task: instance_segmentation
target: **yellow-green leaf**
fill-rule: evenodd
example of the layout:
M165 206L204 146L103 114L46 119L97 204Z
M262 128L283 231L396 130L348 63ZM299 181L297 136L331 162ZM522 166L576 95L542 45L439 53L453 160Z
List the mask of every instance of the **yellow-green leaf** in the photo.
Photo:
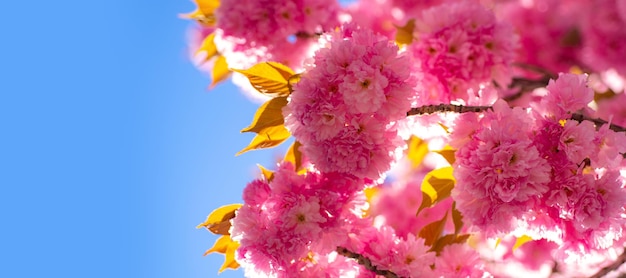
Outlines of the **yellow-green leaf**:
M440 238L445 227L447 219L448 211L447 211L442 219L435 221L423 227L419 232L419 237L424 238L425 242L425 245L432 246L436 241L436 240Z
M450 165L454 164L455 160L455 152L457 151L448 145L444 147L444 149L436 151L434 151L442 156L443 156Z
M290 147L287 152L283 160L287 162L290 162L294 165L296 173L300 171L302 167L302 154L299 149L300 145L302 144L298 141L294 141L294 142Z
M267 182L271 182L274 176L274 172L269 170L266 168L259 164L257 164L257 165L261 172L263 176Z
M220 253L225 255L225 260L223 264L218 273L223 272L226 268L237 269L239 266L235 259L235 252L239 246L238 242L232 240L229 235L224 235L218 238L212 248L208 250L204 253L204 256L214 252Z
M396 26L397 32L396 31L395 41L400 45L405 45L410 44L413 40L413 34L415 26L415 20L411 19L403 26Z
M239 155L251 150L261 149L265 148L269 148L277 146L289 138L290 134L288 130L283 125L274 126L268 127L258 132L258 133L253 139L248 146L237 153L236 155Z
M524 235L520 236L522 237L517 238L515 243L513 247L512 246L512 251L514 251L520 247L524 244L533 240L530 236Z
M206 37L203 41L200 47L196 52L196 55L203 55L204 57L203 63L209 60L218 54L217 48L214 42L215 33L212 33Z
M235 217L235 211L240 208L243 204L229 204L216 209L209 215L205 221L196 227L199 228L205 227L214 234L229 235L229 230L231 226L230 220Z
M410 161L413 168L418 167L422 162L424 158L428 153L428 143L425 141L415 136L410 137L408 145L407 156Z
M213 67L211 75L212 75L212 80L211 87L213 87L228 77L230 73L227 62L225 57L220 55L221 56L218 56Z
M267 128L275 126L283 125L284 119L282 112L282 108L287 104L287 97L277 97L269 100L259 107L254 116L253 123L252 121L251 125L241 130L241 132L253 132L258 133Z
M260 93L274 97L279 96L287 96L291 93L290 84L290 79L295 73L288 67L282 64L275 62L265 62L257 64L250 68L245 70L233 69L233 71L241 73L248 78L252 86Z
M455 183L455 179L453 176L453 167L446 167L442 168L433 170L426 175L422 183L421 188L423 194L423 198L422 203L419 208L417 213L421 212L421 210L427 207L434 205L448 197L454 187Z

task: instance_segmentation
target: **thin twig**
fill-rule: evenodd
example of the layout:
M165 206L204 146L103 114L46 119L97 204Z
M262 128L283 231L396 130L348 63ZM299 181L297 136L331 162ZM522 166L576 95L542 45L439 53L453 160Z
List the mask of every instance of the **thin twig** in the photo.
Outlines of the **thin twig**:
M344 247L338 246L335 250L341 255L350 258L354 259L362 266L378 275L381 275L388 278L398 278L399 276L393 272L389 270L383 270L372 264L371 260L364 256L360 254L351 251Z
M573 115L572 113L571 119L576 121L581 122L585 120L590 121L597 125L598 127L603 125L608 124L608 122L602 119L598 118L591 118L578 113L574 113ZM610 124L608 128L616 132L626 132L626 128L614 124Z
M453 112L457 113L478 112L483 112L487 110L492 110L492 106L469 106L446 104L439 104L437 105L428 105L419 107L411 108L411 110L407 112L407 116L415 115L430 114L438 112Z
M544 68L535 65L523 63L516 62L511 65L526 70L531 71L542 74L543 75L551 76L552 78L556 78L558 75Z
M591 278L600 278L617 269L623 264L626 262L626 248L625 248L623 253L611 264L601 269L596 273L592 276L589 277Z
M524 93L532 91L538 88L544 87L548 85L549 80L554 78L549 75L545 75L538 79L514 78L513 78L511 83L508 87L509 89L516 88L520 89L514 94L504 97L503 99L508 102L515 100L521 97Z

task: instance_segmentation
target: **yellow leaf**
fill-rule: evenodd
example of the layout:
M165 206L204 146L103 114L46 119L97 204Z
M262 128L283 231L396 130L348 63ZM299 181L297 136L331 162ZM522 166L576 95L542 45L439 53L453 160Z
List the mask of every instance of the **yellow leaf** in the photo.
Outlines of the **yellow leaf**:
M446 133L450 133L449 128L443 124L442 123L438 123L438 124Z
M520 247L524 244L533 240L530 236L524 235L520 236L522 237L517 238L515 243L513 247L512 246L512 251L514 251Z
M282 64L275 62L266 62L257 64L246 70L233 69L233 71L241 73L248 78L252 86L260 93L274 97L279 96L287 96L291 93L290 82L291 77L295 74L290 68Z
M205 54L203 62L205 62L209 60L213 57L217 55L218 55L217 47L214 43L214 39L215 35L216 34L212 33L206 37L203 41L200 48L196 51L196 55Z
M441 236L447 220L448 211L447 210L443 218L426 225L419 232L419 237L424 238L425 242L425 245L432 246Z
M434 151L444 157L446 160L450 165L454 164L455 160L455 152L457 151L448 145L446 145L443 150Z
M258 133L267 128L275 126L283 125L284 119L282 112L282 108L287 105L287 97L277 97L269 100L259 107L254 116L253 123L252 121L251 125L241 130L241 132L253 132Z
M261 165L259 164L257 164L257 165L261 171L261 172L263 176L267 182L271 182L274 176L274 172L269 170Z
M369 187L365 188L364 192L367 202L371 204L372 201L374 197L378 195L380 191L380 188L377 186L371 186L373 187Z
M415 26L415 20L411 19L403 26L396 26L397 32L396 31L395 41L400 45L405 45L410 44L413 40L413 33Z
M218 56L213 67L211 75L212 75L212 79L211 88L218 84L220 82L224 80L229 76L230 72L228 68L228 65L225 57L220 55L221 56Z
M377 186L371 186L373 187L368 187L364 189L364 193L367 201L369 205L367 208L367 210L363 210L362 218L363 217L365 218L369 216L372 206L372 202L375 196L376 197L380 192L380 188Z
M607 90L601 93L597 92L594 93L594 100L596 103L603 100L608 100L616 96L617 94L611 89L607 89Z
M291 93L292 91L293 93L293 85L294 85L300 81L301 77L301 75L299 74L295 74L288 78L288 87Z
M220 253L225 255L225 260L223 264L218 273L222 273L225 269L229 268L233 269L237 269L239 266L235 259L235 252L239 246L239 243L235 241L232 241L229 235L224 235L217 239L213 247L204 253L205 256L211 253L215 252Z
M453 175L453 167L443 167L445 168L436 169L428 173L425 177L422 183L421 188L423 194L423 198L422 203L419 208L417 213L419 214L420 211L425 208L436 204L450 195L451 191L454 187L455 183L455 179Z
M445 246L461 243L465 243L469 237L471 235L467 234L461 235L452 234L448 234L444 236L437 239L430 249L429 251L434 251L438 254L442 251Z
M290 147L287 152L283 160L287 162L290 162L294 165L296 173L300 171L302 167L302 154L299 149L300 145L302 144L298 141L294 141L294 142Z
M415 136L411 136L409 140L408 148L408 152L407 156L411 162L412 167L415 168L419 166L422 162L424 158L428 153L428 143L419 138Z
M456 207L456 202L453 202L452 207L452 217L455 229L455 234L458 234L461 230L463 226L463 220L462 222L463 217L459 210Z
M258 132L258 133L253 139L248 146L237 153L236 155L239 155L251 150L261 149L265 148L269 148L277 146L289 138L290 134L288 130L283 125L274 126L268 127Z
M190 19L195 20L202 24L206 26L214 26L216 22L214 12L220 5L220 0L195 0L197 8L196 10L190 13L186 14L182 14L181 17Z
M229 230L231 226L230 220L235 217L235 211L243 205L241 204L229 204L216 209L212 212L210 214L205 221L197 226L197 228L205 227L214 234L229 235Z

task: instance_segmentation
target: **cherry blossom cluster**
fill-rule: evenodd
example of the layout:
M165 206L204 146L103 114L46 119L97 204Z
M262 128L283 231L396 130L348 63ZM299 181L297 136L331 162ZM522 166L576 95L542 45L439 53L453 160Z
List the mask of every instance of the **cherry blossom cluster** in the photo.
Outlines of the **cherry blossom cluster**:
M421 86L420 99L420 105L429 104L448 103L453 100L463 100L465 104L471 96L478 95L480 89L494 82L501 86L507 86L510 82L511 63L513 62L517 38L512 32L511 26L505 22L498 22L492 11L477 3L469 1L461 1L442 4L423 11L421 16L417 18L415 30L416 41L409 46L408 50L415 59L413 72L422 72L424 76Z
M554 72L567 72L573 65L595 71L615 70L626 75L626 66L623 62L626 44L626 1L620 0L553 0L533 1L512 1L496 6L496 12L501 17L511 21L520 37L520 41L522 46L519 50L518 61L538 66Z
M326 37L326 45L314 55L314 64L309 67L295 87L285 113L286 125L292 133L303 145L301 149L316 167L322 172L335 172L353 175L360 178L378 179L390 168L391 164L400 154L404 141L398 136L396 128L390 123L404 118L411 105L414 83L410 75L408 59L398 53L398 48L385 37L377 35L366 29L357 28L353 25L346 25Z
M339 261L329 261L328 258L338 245L346 244L349 240L348 235L361 228L367 227L367 223L361 219L361 214L367 207L364 197L358 193L364 186L362 182L344 175L309 172L305 175L298 175L291 163L282 163L273 175L271 181L260 179L249 183L245 188L243 194L244 206L238 210L230 232L233 240L239 241L240 245L237 254L237 261L245 267L248 276L268 276L289 277L289 273L297 273L303 268L313 268L322 271L354 272L358 273L358 265L340 258ZM320 264L311 263L324 260L328 262Z
M472 114L462 117L452 136L452 144L458 147L455 174L458 181L452 195L467 221L487 237L501 236L511 232L528 235L535 239L545 238L560 245L559 249L574 253L581 253L610 247L622 236L626 198L624 179L620 174L623 159L622 154L626 152L626 135L609 129L608 125L596 128L591 121L578 121L570 118L574 113L588 108L587 104L592 101L593 93L587 86L585 75L564 74L547 85L547 94L533 111L517 107L511 108L503 101L498 101L493 108L482 116Z
M226 61L221 70L248 68L269 60L267 72L255 72L254 78L272 95L271 88L282 88L266 116L255 116L257 138L277 139L262 131L273 127L293 136L298 145L289 151L307 163L278 163L275 171L249 183L243 191L243 205L235 212L230 231L223 233L239 245L233 255L248 277L531 277L605 275L626 260L626 92L626 0L441 0L419 1L393 0L362 0L343 6L332 0L195 1L212 3L215 23L196 27L191 48L198 49L205 38L212 38L211 50ZM427 177L444 166L449 171L446 178ZM212 64L202 59L203 68L211 71ZM252 92L252 78L243 80Z

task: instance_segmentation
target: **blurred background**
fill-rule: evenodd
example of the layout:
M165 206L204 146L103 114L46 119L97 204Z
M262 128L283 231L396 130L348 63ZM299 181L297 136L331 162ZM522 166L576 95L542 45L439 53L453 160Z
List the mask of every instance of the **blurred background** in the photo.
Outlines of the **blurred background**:
M235 153L247 145L253 136L238 132L250 122L258 104L251 102L229 83L208 91L209 77L197 70L188 59L186 36L192 22L178 18L178 14L194 11L195 5L189 0L155 1L140 0L36 1L4 1L0 6L0 145L0 210L1 222L0 277L215 277L224 257L218 254L202 256L218 237L196 227L214 209L222 205L240 202L243 186L257 175L256 163L271 167L281 150L252 151L235 158ZM243 272L227 270L218 277L241 277Z

